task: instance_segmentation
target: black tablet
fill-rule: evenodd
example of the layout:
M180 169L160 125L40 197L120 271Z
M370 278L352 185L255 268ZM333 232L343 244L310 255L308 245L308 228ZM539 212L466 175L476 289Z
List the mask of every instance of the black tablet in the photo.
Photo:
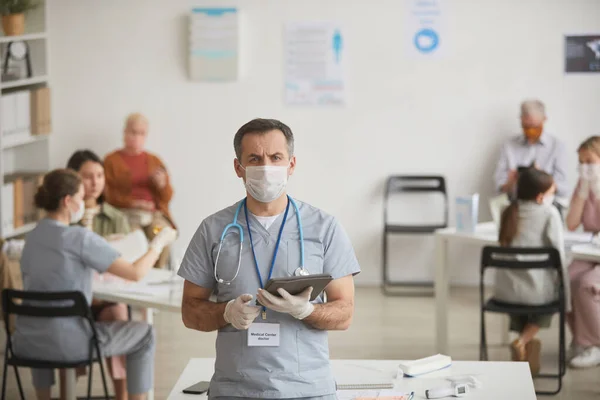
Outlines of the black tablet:
M278 289L282 288L292 295L297 295L309 287L313 287L310 300L311 301L315 300L323 291L326 287L333 279L331 275L327 274L314 274L316 275L298 276L275 278L270 279L265 286L264 289L270 293L279 297ZM259 304L258 299L256 304Z

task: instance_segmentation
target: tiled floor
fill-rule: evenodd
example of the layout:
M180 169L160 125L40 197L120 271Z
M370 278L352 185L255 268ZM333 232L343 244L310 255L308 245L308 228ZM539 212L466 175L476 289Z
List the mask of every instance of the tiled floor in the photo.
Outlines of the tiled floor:
M347 332L330 332L331 358L388 359L411 359L431 355L434 351L434 302L432 298L400 297L384 297L377 288L358 288L356 298L356 310L354 323ZM187 330L182 324L180 315L161 312L154 317L158 338L156 366L155 399L165 399L190 357L214 357L215 333L204 333ZM450 355L456 360L478 360L479 328L478 297L476 289L470 289L455 289L452 293L450 308L450 330L451 346ZM554 399L570 399L585 400L600 399L600 367L582 371L567 370L563 391ZM500 341L500 321L498 316L489 316L490 358L494 360L507 360L509 356L506 348L498 345ZM555 323L553 327L541 334L545 367L552 369L557 352L557 332ZM18 399L13 371L8 376L8 399ZM35 399L28 371L22 371L28 399ZM85 394L85 378L79 382L78 393ZM94 382L95 392L99 394L100 381L97 375ZM555 382L535 382L540 387Z

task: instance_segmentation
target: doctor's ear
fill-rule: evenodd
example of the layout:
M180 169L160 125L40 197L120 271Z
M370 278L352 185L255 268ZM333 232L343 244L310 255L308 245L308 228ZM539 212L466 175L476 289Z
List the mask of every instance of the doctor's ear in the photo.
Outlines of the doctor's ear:
M234 160L234 169L236 173L236 175L240 178L244 178L244 171L238 159L236 157Z
M293 175L294 170L295 172L296 162L296 157L294 156L292 156L290 160L289 173L290 176Z

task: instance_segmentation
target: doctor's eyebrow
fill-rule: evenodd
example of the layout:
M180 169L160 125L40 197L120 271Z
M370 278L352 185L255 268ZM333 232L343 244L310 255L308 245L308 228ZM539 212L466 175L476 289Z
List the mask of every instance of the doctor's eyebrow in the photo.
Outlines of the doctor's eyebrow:
M271 159L277 158L281 159L284 158L284 154L281 152L276 152L276 153L266 155ZM259 161L263 159L263 155L255 154L251 154L247 156L249 160L257 160Z

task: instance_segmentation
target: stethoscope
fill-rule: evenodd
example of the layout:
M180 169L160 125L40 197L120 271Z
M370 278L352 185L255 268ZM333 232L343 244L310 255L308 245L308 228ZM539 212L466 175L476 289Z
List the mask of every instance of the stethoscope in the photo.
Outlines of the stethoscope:
M220 238L219 246L215 262L214 273L214 277L217 282L221 284L230 285L237 277L240 271L244 237L242 226L237 222L240 212L246 203L246 198L240 202L237 208L232 222L225 227ZM230 229L235 229L238 231L240 240L239 247L238 265L235 274L231 280L226 280L218 276L218 263L223 243L227 234ZM304 267L304 242L303 231L299 209L295 201L291 197L287 196L295 211L300 239L300 266L295 270L294 275L297 276L306 276L310 274ZM287 216L287 210L283 222L284 223ZM281 231L279 236L281 237Z

